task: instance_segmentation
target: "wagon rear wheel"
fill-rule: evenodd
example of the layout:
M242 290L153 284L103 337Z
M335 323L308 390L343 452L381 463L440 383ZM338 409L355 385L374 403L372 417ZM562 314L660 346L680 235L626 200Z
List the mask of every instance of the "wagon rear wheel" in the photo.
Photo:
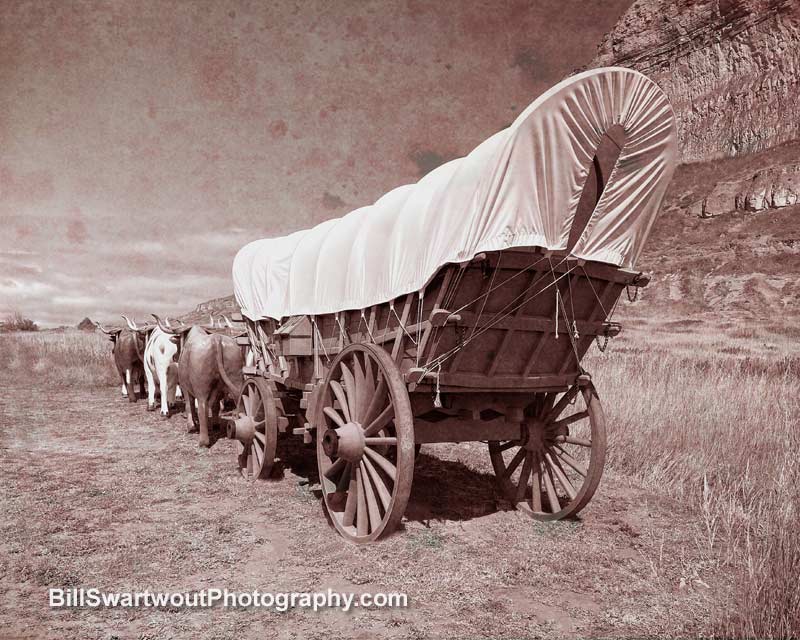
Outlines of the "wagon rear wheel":
M502 491L515 507L538 520L556 520L576 515L591 499L600 481L604 467L606 443L605 420L599 400L593 386L589 384L581 386L575 385L558 398L553 394L541 394L529 409L530 416L523 425L521 440L491 441L489 445L491 461Z
M354 344L348 346L336 357L320 390L315 421L317 437L317 458L325 506L335 528L349 542L359 544L371 542L395 529L405 511L412 484L415 451L412 413L406 386L396 365L384 350L372 344Z
M251 480L268 478L274 465L278 432L278 417L272 390L266 380L252 378L245 381L238 399L235 413L236 417L228 422L228 437L237 440L237 460L241 474L246 478Z

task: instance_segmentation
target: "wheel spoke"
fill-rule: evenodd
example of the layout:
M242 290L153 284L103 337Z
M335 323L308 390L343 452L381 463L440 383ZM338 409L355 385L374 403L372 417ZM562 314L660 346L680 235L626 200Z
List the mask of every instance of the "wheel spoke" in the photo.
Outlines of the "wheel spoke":
M387 459L379 453L369 447L365 447L365 452L390 478L392 482L396 482L396 467Z
M549 453L546 453L545 456L551 469L571 500L575 499L577 492L558 463L558 460L551 457Z
M397 437L365 437L365 444L370 446L385 445L390 445L397 446Z
M251 406L251 400L249 394L249 390L246 394L242 394L242 398L244 405L245 411L245 415L250 416L252 415Z
M533 453L528 450L519 479L516 496L516 503L523 502L528 483L528 478L530 477L531 471Z
M343 428L345 425L345 423L334 408L330 407L324 407L323 410L324 414L328 416L338 427Z
M383 506L384 512L388 511L391 497L387 487L377 471L370 461L368 457L362 457L361 463L366 469L371 480L377 491Z
M527 450L521 447L512 459L510 463L503 473L502 479L509 478L523 460Z
M354 521L358 499L358 485L356 473L351 472L347 498L346 501L342 522L343 526L352 526Z
M543 467L542 474L548 499L551 509L551 513L555 513L561 510L560 504L557 496L546 460L543 460Z
M374 421L367 426L364 430L364 436L369 437L375 435L391 422L394 417L394 408L392 404L389 404Z
M364 412L361 413L362 422L366 415L366 410L376 391L376 380L372 360L369 355L365 354L364 357L364 381L365 383L363 397L362 399L365 405Z
M506 442L498 447L499 452L505 451L516 445L518 446L520 441L516 440L511 440L507 442Z
M336 485L336 489L338 492L342 492L346 491L348 486L349 486L352 473L352 464L348 463L345 467Z
M332 481L341 470L346 466L347 462L344 458L338 458L324 473L325 477Z
M346 363L343 360L340 365L341 370L344 381L345 390L347 399L347 404L349 415L349 420L357 421L356 413L357 409L356 392L355 380L353 375Z
M251 443L251 451L255 458L255 462L259 470L263 465L263 454L255 440ZM256 473L256 469L254 469L254 473Z
M346 395L339 382L332 379L330 385L340 405L343 414L344 414L346 422L351 422L351 417L347 401Z
M260 441L262 445L266 446L266 437L263 433L259 432L256 431L254 434L255 438Z
M376 496L370 480L363 464L361 464L359 469L361 473L361 477L365 491L364 490L368 510L370 525L370 530L375 530L380 526L381 518Z
M548 414L544 421L544 422L549 423L555 420L572 400L574 399L578 392L578 386L574 385L567 391Z
M358 487L357 502L357 513L356 517L357 531L357 536L364 536L368 534L367 510L364 487L364 479L362 476L361 469L357 467L356 474Z
M555 445L555 446L559 453L554 454L559 457L568 465L579 474L585 478L588 474L588 470L582 465L559 445Z
M366 393L364 372L358 357L358 353L353 353L353 366L355 382L355 404L353 408L354 415L353 419L359 423L367 407L367 402L370 397Z
M538 453L534 453L534 464L532 474L532 492L531 505L534 512L542 513L541 490L541 481L540 477L541 473L541 465Z
M556 443L566 443L580 446L584 447L591 448L592 444L591 441L586 439L572 436L556 436Z
M589 416L588 411L582 411L564 418L560 420L554 422L548 425L549 430L556 430L563 426L565 426L586 418Z
M386 400L387 392L387 385L385 380L382 376L371 398L367 409L361 421L363 425L370 423L380 410Z

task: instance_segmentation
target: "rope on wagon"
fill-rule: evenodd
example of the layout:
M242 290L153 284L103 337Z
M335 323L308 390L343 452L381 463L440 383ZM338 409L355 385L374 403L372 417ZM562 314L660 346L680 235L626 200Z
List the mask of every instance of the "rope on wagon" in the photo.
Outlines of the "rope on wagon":
M577 365L580 367L580 360L579 353L577 348L576 339L577 339L573 333L568 330L567 329L566 333L570 340L570 343L574 353L576 360ZM565 323L569 326L569 320L566 308L563 302L563 298L562 296L560 305L560 309L564 318ZM574 315L573 317L573 325L575 325ZM577 334L577 329L575 329L575 333ZM558 309L556 311L558 314ZM567 279L569 280L569 276Z
M451 305L454 301L462 279L466 269L466 264L463 264L458 267L458 271L455 277L451 278L441 304L443 309L449 309ZM438 348L441 338L442 331L440 327L434 327L431 339L432 346L430 351L435 352Z
M464 310L476 302L483 297L487 297L496 290L500 288L520 275L529 271L535 267L540 262L546 257L543 254L539 259L515 273L497 285L489 288L486 292L479 295L475 298L453 311L454 315Z
M363 320L368 334L372 342L375 343L375 340L368 322L365 316L364 309L361 309L360 315L361 315L359 322L359 327L360 329L362 319Z
M583 272L600 306L607 318L611 317L606 310L601 299L593 285L590 277L583 266L581 264L581 269ZM613 308L612 311L613 314Z
M315 332L315 337L317 342L321 347L324 355L327 361L330 362L330 358L325 347L323 338L317 324L315 316L311 316L311 320L313 328Z
M390 312L394 314L397 319L399 326L405 334L412 342L415 346L417 343L407 330L403 323L401 317L397 314L393 300L390 305ZM387 320L387 329L388 327L388 318Z
M274 352L269 346L269 336L267 336L266 332L260 322L256 324L257 330L260 344L264 352L268 354L273 362L279 362L278 358Z
M383 339L385 340L389 330L389 325L391 317L391 310L393 310L394 304L394 300L390 300L390 312L388 313L382 335Z
M475 323L473 326L472 331L470 335L467 339L468 342L475 332L485 309L486 304L488 300L488 296L484 296L484 298L479 312L475 319ZM498 271L499 271L503 255L501 251L498 256L497 264L494 269L489 283L489 290L491 290Z
M571 267L563 274L557 278L551 283L546 285L540 290L524 299L519 304L514 305L515 301L524 295L524 292L518 296L497 313L486 325L482 327L469 339L434 358L423 370L423 377L432 369L442 364L470 342L473 338L474 340L507 317L557 283L557 281L571 273L577 267Z
M340 312L335 313L335 319L340 331L340 337L341 335L343 345L346 343L351 343L351 342L344 329L344 327L340 317Z
M419 293L417 312L417 319L416 328L417 338L416 343L419 347L421 338L421 330L423 314L424 298L425 288L423 287ZM416 351L416 361L415 366L419 368L419 361L420 353L419 348Z
M602 301L591 281L591 279L582 264L581 268L592 290L594 295L605 315L606 320L610 321L616 309L620 299L618 296L612 307L610 312L606 311ZM603 342L601 343L599 334L595 336L595 341L597 346L601 353L605 352L608 346L610 337L605 333Z

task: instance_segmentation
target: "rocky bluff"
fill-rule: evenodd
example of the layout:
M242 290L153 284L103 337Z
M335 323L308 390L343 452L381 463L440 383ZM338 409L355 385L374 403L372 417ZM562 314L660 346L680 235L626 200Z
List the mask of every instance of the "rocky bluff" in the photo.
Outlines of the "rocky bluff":
M796 104L800 91L800 0L637 0L602 41L591 67L617 65L637 69L654 79L668 94L676 111L683 161L689 162L743 154L765 149L800 137L800 119L796 114Z

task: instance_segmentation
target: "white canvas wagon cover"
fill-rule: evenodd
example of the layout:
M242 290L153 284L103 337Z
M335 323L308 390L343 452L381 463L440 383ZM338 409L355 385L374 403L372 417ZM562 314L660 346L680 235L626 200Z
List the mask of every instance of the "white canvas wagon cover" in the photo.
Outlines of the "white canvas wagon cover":
M570 253L576 257L632 268L642 249L674 170L677 147L676 126L668 99L655 83L636 71L622 68L601 68L570 77L537 98L508 128L496 133L464 157L445 163L414 184L399 186L374 203L290 236L254 241L241 248L233 263L234 293L244 315L253 320L366 308L421 289L444 264L469 260L481 252L526 246L566 250L572 222L599 143L608 129L619 124L626 136L616 165L585 228Z

